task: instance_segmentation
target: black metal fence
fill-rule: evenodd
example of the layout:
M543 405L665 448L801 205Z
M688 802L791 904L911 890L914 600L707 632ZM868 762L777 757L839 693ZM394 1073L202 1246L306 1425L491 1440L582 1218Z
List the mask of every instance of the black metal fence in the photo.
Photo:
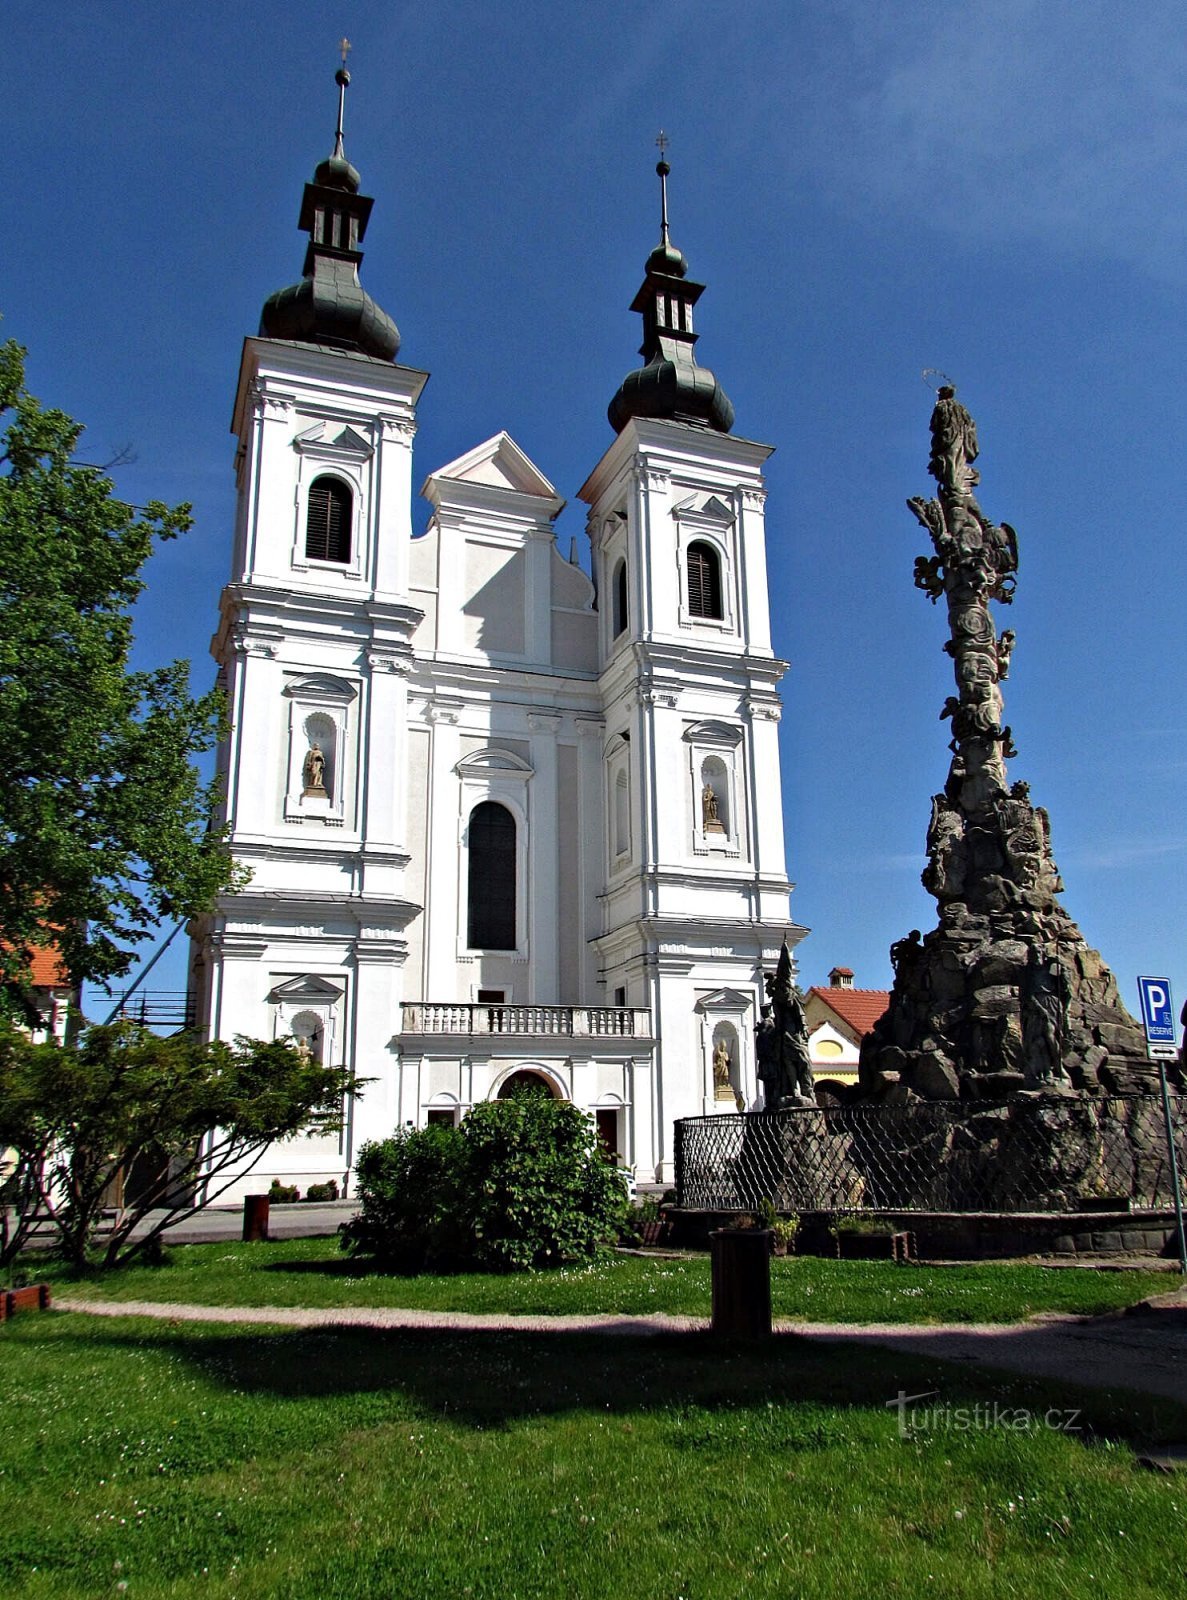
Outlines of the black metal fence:
M688 1118L676 1122L676 1183L679 1206L692 1209L754 1211L768 1201L779 1211L1058 1212L1100 1208L1113 1201L1121 1208L1162 1208L1175 1202L1161 1100L1147 1096L1002 1102L915 1102L904 1105L858 1105ZM1180 1172L1187 1171L1187 1120L1176 1100L1176 1144Z

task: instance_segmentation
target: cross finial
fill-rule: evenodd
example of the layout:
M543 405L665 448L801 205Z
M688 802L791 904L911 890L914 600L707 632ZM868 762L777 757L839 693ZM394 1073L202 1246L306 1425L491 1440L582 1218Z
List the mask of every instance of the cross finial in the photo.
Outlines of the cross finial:
M335 75L335 80L339 87L338 115L333 156L344 160L344 113L345 91L351 80L346 64L348 54L352 47L349 39L344 36L339 42L339 49L342 63Z
M660 159L655 168L661 183L661 243L665 246L669 244L669 232L666 183L670 170L666 157L666 151L670 142L665 132L661 129L655 141L656 145L660 151Z

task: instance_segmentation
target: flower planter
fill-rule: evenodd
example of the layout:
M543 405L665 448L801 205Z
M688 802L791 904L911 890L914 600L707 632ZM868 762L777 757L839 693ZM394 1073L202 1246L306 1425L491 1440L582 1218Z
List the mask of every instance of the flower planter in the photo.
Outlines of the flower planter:
M863 1259L905 1261L913 1259L915 1255L914 1239L911 1233L904 1231L887 1234L866 1234L841 1232L837 1234L838 1258L843 1259Z
M0 1321L6 1320L20 1311L32 1311L48 1309L51 1303L50 1288L48 1284L42 1283L28 1286L13 1290L0 1291Z

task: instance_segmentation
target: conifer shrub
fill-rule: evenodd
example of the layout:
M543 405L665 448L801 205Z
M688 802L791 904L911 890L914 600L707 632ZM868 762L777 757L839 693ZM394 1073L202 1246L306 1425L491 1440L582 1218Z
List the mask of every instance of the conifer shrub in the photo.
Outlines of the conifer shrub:
M457 1128L436 1125L399 1131L393 1138L364 1146L358 1164L359 1216L341 1229L343 1247L407 1269L467 1267L498 1271L546 1267L590 1259L615 1241L628 1216L629 1200L625 1175L605 1160L591 1119L576 1106L530 1089L505 1099L483 1102L473 1108Z

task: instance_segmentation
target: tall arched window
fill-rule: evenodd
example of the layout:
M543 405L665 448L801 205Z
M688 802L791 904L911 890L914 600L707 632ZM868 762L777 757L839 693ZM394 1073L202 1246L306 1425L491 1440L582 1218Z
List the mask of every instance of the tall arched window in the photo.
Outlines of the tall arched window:
M721 569L717 551L707 543L698 540L688 546L686 559L688 604L688 610L691 616L720 620L723 616L722 603Z
M627 565L625 560L620 559L614 570L612 614L613 622L613 637L616 638L626 630L628 615Z
M308 497L305 550L306 559L348 563L351 557L352 494L350 488L338 478L322 476L311 484Z
M516 947L516 826L514 818L507 808L495 802L487 801L476 805L470 815L468 827L468 884L467 945L472 948L513 951Z

